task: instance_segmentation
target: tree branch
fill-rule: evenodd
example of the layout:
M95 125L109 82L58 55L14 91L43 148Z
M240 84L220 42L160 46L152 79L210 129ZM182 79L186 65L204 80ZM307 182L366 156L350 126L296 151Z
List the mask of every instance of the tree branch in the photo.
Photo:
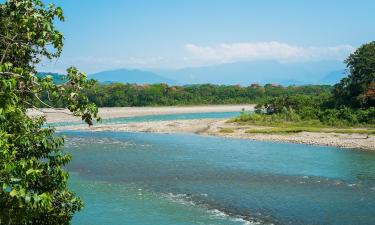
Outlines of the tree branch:
M25 76L15 73L11 72L0 72L0 76L12 76L18 78L25 78ZM38 86L40 86L40 84L34 80L33 79L32 83Z
M28 88L27 88L34 96L39 102L48 108L56 110L65 110L65 108L56 108L46 103L37 96L38 95L33 92Z
M11 76L19 78L24 78L25 76L15 73L11 72L0 72L0 77L2 74L2 76L6 75L7 76Z
M19 34L14 34L16 35L12 38L10 43L8 43L6 48L4 52L0 61L0 64L2 64L4 60L6 55L7 55L7 51L8 51L10 46L13 45L14 40L17 36Z
M39 108L28 102L24 102L33 108L34 109L45 114L54 113L60 113L72 116L76 116L72 113L64 112L65 111L51 112L43 111L43 110Z

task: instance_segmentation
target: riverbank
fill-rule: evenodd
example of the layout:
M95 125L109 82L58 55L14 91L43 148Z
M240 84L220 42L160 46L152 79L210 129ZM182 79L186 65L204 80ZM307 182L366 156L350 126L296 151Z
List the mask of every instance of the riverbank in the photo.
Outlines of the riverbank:
M255 140L264 141L287 142L294 143L314 145L329 146L345 148L349 148L375 151L375 136L366 134L354 133L343 133L309 132L303 132L284 134L249 133L248 130L264 129L264 127L237 124L233 123L226 123L227 119L197 119L195 120L185 120L163 121L141 122L121 124L101 124L90 127L86 125L70 126L59 127L58 130L79 130L102 131L115 131L138 132L171 133L192 133L204 135L219 136L229 138L234 138Z
M240 112L243 108L247 111L253 111L255 106L256 105L243 104L241 105L219 105L185 106L178 106L156 107L109 107L99 108L99 114L102 119L107 119L122 118L139 116L158 115L174 114L191 113L198 113L221 112ZM43 115L46 116L47 122L50 123L78 122L82 120L78 117L71 116L68 110L41 109L40 111L33 109L28 110L28 115L33 116L39 116Z
M219 136L229 138L249 139L254 140L264 141L287 142L303 144L329 146L347 148L371 150L375 150L375 135L370 135L365 133L331 132L309 132L279 133L253 132L270 128L264 127L247 125L236 123L227 123L227 119L192 119L190 120L175 120L163 121L133 122L114 124L97 124L91 127L82 124L77 125L57 127L57 130L78 130L101 131L151 132L158 133L192 133L204 135ZM159 107L127 107L99 108L99 115L104 119L109 119L133 117L138 116L197 113L224 112L240 112L243 108L247 111L252 111L255 105L209 105L207 106L181 106ZM48 123L80 122L80 118L69 115L67 111L63 111L48 109L42 109L45 113L46 118ZM39 111L31 110L27 113L31 116L44 115Z

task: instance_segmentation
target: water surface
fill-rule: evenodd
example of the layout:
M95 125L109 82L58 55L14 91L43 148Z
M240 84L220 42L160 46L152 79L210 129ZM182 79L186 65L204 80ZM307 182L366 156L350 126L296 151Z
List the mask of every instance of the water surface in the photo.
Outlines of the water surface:
M197 113L175 114L153 115L142 116L124 117L109 119L102 119L101 124L120 124L132 122L139 122L160 121L181 120L202 119L215 118L219 119L224 118L232 118L240 115L240 112L207 112L205 113ZM84 123L80 121L78 122L62 122L48 123L48 125L53 126L68 126L84 124Z
M67 132L67 143L66 150L72 153L74 158L68 168L71 172L71 188L84 198L86 205L85 209L74 217L74 224L242 224L375 224L375 154L370 152L346 150L337 148L231 139L184 134L168 134L104 132L97 133L81 132Z

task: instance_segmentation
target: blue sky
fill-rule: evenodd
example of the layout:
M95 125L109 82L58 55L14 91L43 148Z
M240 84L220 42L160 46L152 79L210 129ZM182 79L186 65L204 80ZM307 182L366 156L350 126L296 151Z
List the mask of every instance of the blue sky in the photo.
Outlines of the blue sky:
M56 4L62 6L65 13L66 21L58 25L65 35L65 47L62 57L56 61L43 63L41 70L60 72L72 64L89 73L105 70L120 68L179 68L240 61L264 60L275 60L285 63L300 61L327 60L341 60L354 49L364 43L374 40L375 34L374 21L375 0L354 0L350 1L340 0L263 0L121 0L53 0Z

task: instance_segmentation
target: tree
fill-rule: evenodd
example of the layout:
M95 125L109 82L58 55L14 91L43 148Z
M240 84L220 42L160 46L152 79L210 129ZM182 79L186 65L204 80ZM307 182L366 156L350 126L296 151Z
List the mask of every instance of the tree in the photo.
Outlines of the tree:
M368 43L363 45L359 48L346 59L345 62L347 65L348 77L343 78L339 83L335 85L333 93L338 105L345 105L350 106L356 108L367 108L375 106L375 97L374 93L375 81L375 41Z
M74 213L82 208L83 202L67 189L68 174L63 168L71 159L70 155L60 152L64 141L62 137L55 136L53 128L45 126L45 117L30 118L26 113L28 108L37 108L38 103L44 107L51 107L41 100L41 96L47 94L51 101L60 101L68 108L73 115L79 116L90 125L97 119L97 108L81 91L92 86L94 82L87 79L86 75L73 68L67 69L66 82L56 85L50 76L39 78L35 75L35 67L43 58L52 59L60 56L63 44L63 36L54 26L55 20L64 20L62 9L51 4L47 6L38 0L10 0L0 4L0 224L39 224L43 225L56 224L69 224Z

